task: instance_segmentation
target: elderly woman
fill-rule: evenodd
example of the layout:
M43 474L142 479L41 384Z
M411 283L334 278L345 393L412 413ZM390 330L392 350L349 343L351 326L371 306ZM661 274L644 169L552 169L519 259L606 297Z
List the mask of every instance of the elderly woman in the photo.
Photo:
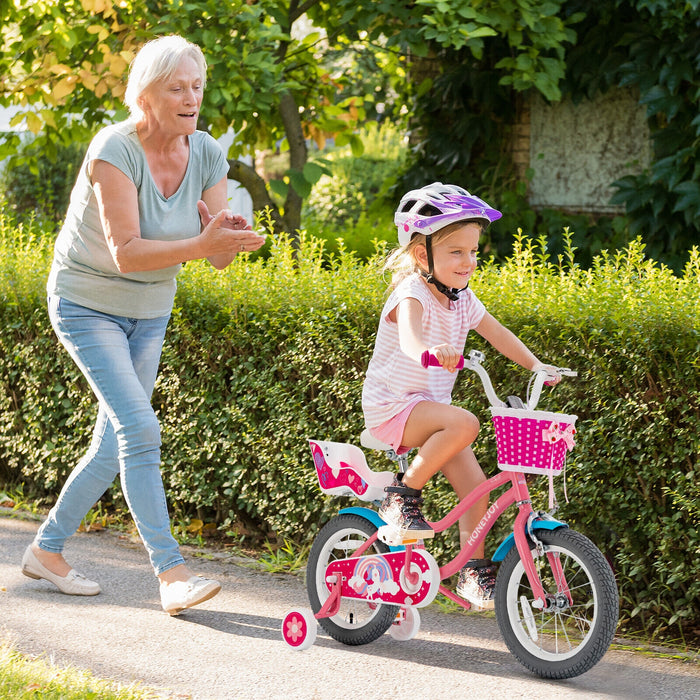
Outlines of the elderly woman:
M126 500L158 579L163 610L173 614L211 598L222 588L218 582L195 576L187 566L172 535L160 469L160 428L150 402L176 287L175 277L184 261L205 258L219 270L230 264L238 252L258 250L265 239L249 229L245 219L227 210L227 161L213 137L196 129L206 76L206 63L200 49L179 36L167 36L145 44L132 64L125 98L132 118L101 130L90 144L74 188L65 222L57 239L53 263L48 282L49 313L54 330L90 384L100 404L90 447L66 481L57 502L23 556L22 572L31 578L48 580L68 595L96 595L101 587L75 571L62 556L64 545L86 514L119 474Z

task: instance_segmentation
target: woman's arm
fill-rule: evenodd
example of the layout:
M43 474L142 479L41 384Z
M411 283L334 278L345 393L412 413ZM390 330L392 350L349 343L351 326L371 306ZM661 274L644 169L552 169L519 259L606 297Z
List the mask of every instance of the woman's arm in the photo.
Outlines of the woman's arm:
M215 185L202 193L202 200L207 207L198 206L202 225L203 230L212 218L210 212L217 212L228 208L227 189L227 179L225 177ZM229 265L238 253L234 251L229 253L223 253L207 257L210 264L217 269L223 269ZM238 221L240 228L247 228L247 223L243 217L237 217L243 221Z
M206 222L200 235L192 238L174 241L147 240L141 237L139 221L137 190L132 181L116 167L104 161L97 160L92 163L91 177L97 200L101 221L109 248L118 270L123 273L161 269L194 259L211 258L218 263L227 259L229 263L244 244L247 250L255 250L263 244L265 239L250 231L244 232L233 229L234 223L240 225L239 217L235 217L225 208L217 209L217 214ZM220 182L211 189L221 186Z
M225 208L228 214L220 225L233 231L239 231L238 247L234 251L206 256L211 265L217 269L223 269L229 265L241 249L242 244L247 252L255 251L265 243L265 236L260 236L251 232L249 224L243 216L232 214L227 208L228 203L227 194L227 179L225 177L214 186L203 192L202 199L198 205L203 230L212 218L210 212L218 212Z

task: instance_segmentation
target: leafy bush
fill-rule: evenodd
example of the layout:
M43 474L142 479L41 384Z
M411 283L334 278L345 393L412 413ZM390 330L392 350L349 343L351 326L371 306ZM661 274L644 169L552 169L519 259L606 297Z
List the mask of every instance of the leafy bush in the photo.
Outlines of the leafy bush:
M527 239L516 238L514 255L502 266L485 263L472 285L491 311L522 338L543 359L577 368L581 375L546 395L542 408L578 414L578 445L569 458L566 477L570 503L562 503L561 517L597 542L614 566L623 601L623 627L642 626L649 632L689 633L700 624L700 478L700 256L695 249L681 278L646 258L638 241L615 255L600 254L589 271L573 265L570 247L555 264ZM242 534L253 530L306 544L345 500L320 495L306 439L312 438L357 442L362 426L360 394L385 290L375 259L365 264L346 251L324 259L321 242L304 236L296 256L285 240L274 241L268 259L239 258L226 272L215 272L202 263L188 264L183 271L154 399L163 429L163 476L172 506L177 512L216 520L222 530ZM43 286L50 255L49 245L33 240L31 232L0 226L0 323L0 481L19 482L52 500L87 444L95 409L83 380L52 335L44 309ZM486 402L471 373L459 377L454 400L479 415L483 428L475 449L488 473L493 473L493 445ZM487 348L487 365L500 395L522 394L527 375ZM455 500L441 478L426 490L428 514L435 517ZM454 539L442 536L430 547L451 551ZM374 468L389 468L383 455L367 455ZM537 507L545 506L545 486L535 488ZM485 349L477 336L467 346Z
M313 189L310 196L305 202L303 212L303 222L305 230L314 237L326 241L326 251L337 253L343 245L367 261L376 251L376 241L384 241L391 244L396 242L393 214L396 202L389 194L404 160L404 154L399 133L389 124L378 127L368 126L362 137L364 151L361 156L354 156L349 146L333 150L325 160L331 167L332 175L323 175Z
M39 152L39 147L32 141L20 141L18 152L6 161L0 180L0 189L7 204L13 211L22 216L35 216L55 222L62 220L68 207L71 191L86 149L83 145L72 143L53 147L53 153Z

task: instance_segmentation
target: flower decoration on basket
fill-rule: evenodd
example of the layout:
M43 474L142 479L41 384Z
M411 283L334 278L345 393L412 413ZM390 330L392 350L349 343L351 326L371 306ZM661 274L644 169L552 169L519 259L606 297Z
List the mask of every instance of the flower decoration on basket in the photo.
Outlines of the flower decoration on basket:
M563 430L557 422L552 422L548 428L543 429L542 434L543 441L550 443L555 443L563 440L568 450L573 450L575 444L574 435L576 434L576 430L573 424L568 424Z

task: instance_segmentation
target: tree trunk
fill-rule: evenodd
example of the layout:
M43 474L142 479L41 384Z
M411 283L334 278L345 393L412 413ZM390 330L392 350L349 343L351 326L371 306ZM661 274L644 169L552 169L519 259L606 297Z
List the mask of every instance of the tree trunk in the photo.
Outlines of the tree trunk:
M275 233L287 233L293 242L297 242L301 223L301 213L303 198L290 184L282 212L272 199L265 181L254 168L239 160L229 160L229 170L228 177L241 183L251 196L254 210L259 211L267 207L271 210ZM282 95L280 102L280 112L289 146L289 168L302 173L308 158L308 151L297 104L292 94L288 91Z
M278 234L287 230L286 225L278 207L271 198L265 181L256 171L253 167L239 160L228 160L229 168L228 177L239 182L247 191L251 197L254 211L261 211L268 207L271 212L275 233Z
M308 157L308 152L304 135L298 106L291 92L287 91L281 96L280 105L280 115L283 123L289 146L289 161L290 169L302 173ZM288 232L296 240L301 223L301 211L303 200L302 196L294 190L290 183L284 206L284 213L283 218Z

